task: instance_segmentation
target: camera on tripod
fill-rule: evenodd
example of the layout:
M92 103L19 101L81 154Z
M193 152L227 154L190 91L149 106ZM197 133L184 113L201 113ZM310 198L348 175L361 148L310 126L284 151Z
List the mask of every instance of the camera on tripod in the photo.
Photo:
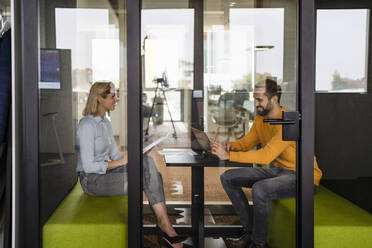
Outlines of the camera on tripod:
M164 101L165 104L170 118L173 129L173 136L176 140L177 139L177 135L175 126L167 100L165 92L165 88L167 88L167 92L169 90L169 86L166 71L164 71L161 78L155 78L153 81L156 85L154 98L152 104L150 114L154 113L154 107L157 102L157 99L163 99L160 101ZM145 140L147 140L149 136L149 127L150 121L150 117L147 124L147 127L145 133Z
M162 74L162 77L160 78L156 78L152 81L156 84L161 84L161 87L166 88L170 87L169 86L166 73L165 70Z

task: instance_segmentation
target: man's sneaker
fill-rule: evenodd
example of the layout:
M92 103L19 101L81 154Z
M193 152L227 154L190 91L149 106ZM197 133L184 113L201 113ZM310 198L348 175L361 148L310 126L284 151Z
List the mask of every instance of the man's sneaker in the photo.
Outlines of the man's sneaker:
M261 245L257 245L252 242L251 243L248 248L269 248L267 244Z
M246 233L243 235L238 239L226 239L225 241L225 245L226 243L227 248L248 248L251 243L251 239L250 234Z

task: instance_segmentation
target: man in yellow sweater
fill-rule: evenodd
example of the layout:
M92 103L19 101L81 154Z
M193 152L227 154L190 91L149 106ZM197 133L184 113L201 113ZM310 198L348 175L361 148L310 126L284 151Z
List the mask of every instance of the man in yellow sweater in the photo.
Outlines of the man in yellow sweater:
M274 80L266 79L265 84L259 84L255 86L254 93L255 106L258 114L248 134L240 140L226 144L222 144L217 142L212 142L212 153L216 155L223 160L229 160L234 162L263 164L270 165L269 167L246 168L232 169L225 172L221 175L221 182L232 203L235 210L238 215L246 233L239 240L227 240L228 247L238 247L261 248L267 247L266 240L270 214L270 206L271 200L275 200L295 197L296 193L296 141L282 141L282 125L272 125L262 120L267 119L282 118L282 111L287 109L280 106L281 89ZM253 208L253 225L249 219L249 207L247 199L241 187L252 188ZM314 158L314 192L319 183L322 173L317 164L315 156ZM257 150L251 150L258 144L262 144L262 148Z

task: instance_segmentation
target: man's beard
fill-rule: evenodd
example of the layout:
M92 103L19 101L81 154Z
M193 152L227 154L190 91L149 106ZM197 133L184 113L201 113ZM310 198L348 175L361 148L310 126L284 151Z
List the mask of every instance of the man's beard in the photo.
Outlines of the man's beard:
M261 116L266 116L271 111L272 107L270 102L269 101L265 108L262 109L264 110L258 110L260 109L256 108L257 110L257 114Z

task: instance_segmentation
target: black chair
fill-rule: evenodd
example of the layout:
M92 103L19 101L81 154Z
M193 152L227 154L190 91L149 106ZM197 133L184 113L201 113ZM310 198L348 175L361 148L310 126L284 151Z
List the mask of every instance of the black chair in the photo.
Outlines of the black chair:
M229 137L231 136L235 139L239 139L245 135L245 126L246 122L250 119L251 113L249 110L244 107L245 101L249 101L249 92L244 90L240 91L228 92L220 96L218 103L218 108L211 111L211 118L212 122L218 125L215 136L215 139L219 134L220 128L227 128ZM236 132L240 126L242 126L242 131ZM238 132L240 135L237 135Z

